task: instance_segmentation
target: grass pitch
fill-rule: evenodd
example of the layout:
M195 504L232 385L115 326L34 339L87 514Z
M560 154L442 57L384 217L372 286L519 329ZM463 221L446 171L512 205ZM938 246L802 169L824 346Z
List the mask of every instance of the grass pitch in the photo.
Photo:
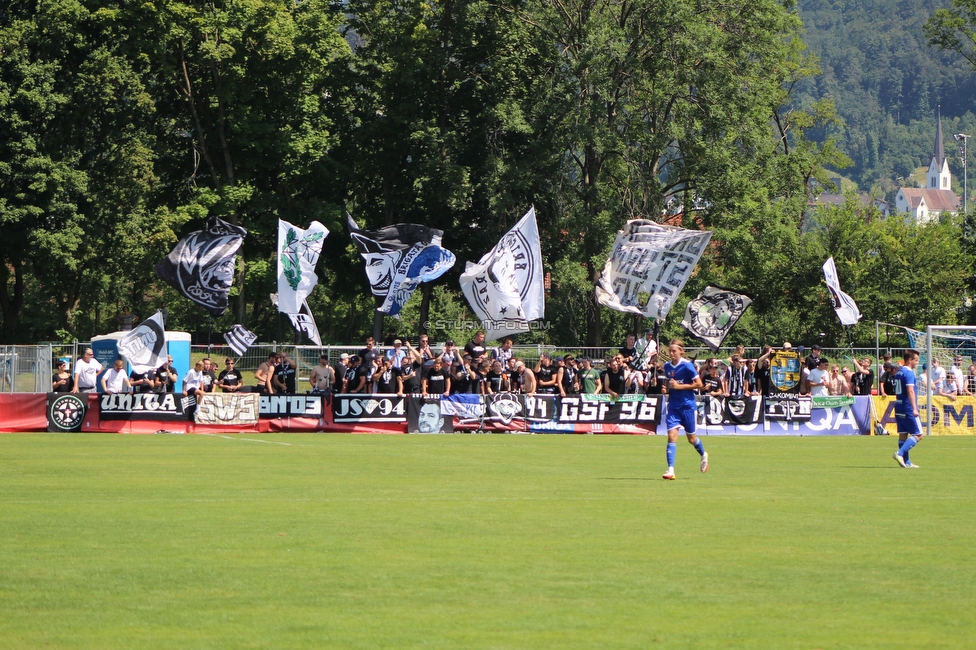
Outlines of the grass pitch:
M976 628L976 438L928 438L911 453L921 470L900 470L891 458L893 438L704 438L713 467L701 476L696 452L681 437L674 482L663 481L665 439L659 437L455 435L431 436L282 435L194 436L47 435L0 435L0 648L683 648L972 648Z

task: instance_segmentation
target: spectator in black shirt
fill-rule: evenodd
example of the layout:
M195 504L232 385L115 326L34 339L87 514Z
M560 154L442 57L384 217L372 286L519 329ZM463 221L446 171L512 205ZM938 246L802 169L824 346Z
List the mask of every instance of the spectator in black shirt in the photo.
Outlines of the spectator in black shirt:
M615 398L624 392L626 375L625 370L622 366L620 355L616 355L607 362L607 368L600 375L603 391Z
M636 340L636 336L629 333L626 337L625 345L617 352L623 357L622 361L623 365L632 366L637 359Z
M472 341L468 342L465 346L464 351L471 356L473 361L477 363L485 356L487 350L485 346L485 333L482 331L477 331Z
M449 396L450 392L451 380L449 372L443 366L443 362L439 359L435 359L432 367L422 381L423 393L426 396L435 396L439 395L445 397Z
M486 389L486 394L496 394L508 390L508 376L504 369L500 360L496 359L492 363L485 377L486 381L485 385Z
M217 379L217 384L223 392L238 392L241 388L242 376L239 371L235 368L235 363L233 358L227 358L225 361L225 369L219 375Z

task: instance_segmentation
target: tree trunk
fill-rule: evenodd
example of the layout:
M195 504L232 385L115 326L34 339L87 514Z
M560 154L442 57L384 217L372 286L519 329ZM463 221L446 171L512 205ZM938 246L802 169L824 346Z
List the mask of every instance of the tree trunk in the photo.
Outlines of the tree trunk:
M429 316L430 302L432 293L433 285L427 281L421 284L422 298L419 315L419 334L423 335L428 334L429 326Z
M598 302L596 296L595 291L591 289L586 298L586 324L587 328L586 341L587 347L602 347L602 317L601 306ZM596 268L591 261L587 261L587 268L591 283L591 287L595 287L600 275L601 270Z
M2 332L3 342L9 344L17 344L20 312L23 304L23 266L21 261L15 260L8 265L4 252L0 249L0 311L3 317L3 328ZM10 266L13 270L14 279L13 296L9 292Z

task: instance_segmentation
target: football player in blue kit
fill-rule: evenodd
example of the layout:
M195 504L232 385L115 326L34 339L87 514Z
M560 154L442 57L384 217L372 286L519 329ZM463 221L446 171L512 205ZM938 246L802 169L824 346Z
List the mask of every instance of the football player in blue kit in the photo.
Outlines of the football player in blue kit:
M696 402L695 389L701 389L703 385L700 375L692 362L683 358L684 346L682 340L674 339L669 344L671 360L665 366L668 387L666 425L668 430L667 457L667 471L662 477L667 480L675 480L674 465L679 426L684 428L688 440L701 455L700 471L704 473L708 468L708 456L700 440L696 435Z
M917 397L915 375L914 371L918 364L920 353L914 349L907 349L903 356L904 363L894 375L892 381L896 398L895 407L896 422L899 439L899 450L892 456L902 468L918 468L910 462L909 452L918 442L922 436Z

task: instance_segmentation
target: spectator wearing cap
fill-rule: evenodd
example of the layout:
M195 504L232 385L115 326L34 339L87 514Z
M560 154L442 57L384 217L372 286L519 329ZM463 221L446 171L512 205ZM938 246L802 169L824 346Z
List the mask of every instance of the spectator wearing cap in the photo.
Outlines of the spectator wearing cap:
M893 379L895 374L899 369L898 365L889 359L884 362L883 371L880 378L879 393L882 396L894 396L894 384Z
M534 372L537 382L537 387L536 392L543 394L553 394L556 390L556 369L552 364L552 359L548 354L543 353L540 358L538 363L535 368Z
M557 365L556 386L560 395L564 397L568 395L574 395L579 393L577 382L576 371L573 366L574 357L571 354L566 356L557 358Z
M445 342L443 350L439 356L445 364L445 367L453 367L456 361L458 361L460 357L460 353L453 340L449 340Z
M580 392L587 394L597 394L601 392L600 379L600 373L593 366L592 362L589 358L585 357L580 360L580 370L578 374L578 380L580 388Z
M393 349L386 351L386 358L391 360L393 367L401 367L403 361L407 354L403 349L403 343L401 339L395 339L393 342ZM421 355L421 363L423 364L424 361Z
M339 357L339 361L334 365L335 377L334 387L340 389L342 388L342 379L348 367L350 356L348 353L342 352Z

